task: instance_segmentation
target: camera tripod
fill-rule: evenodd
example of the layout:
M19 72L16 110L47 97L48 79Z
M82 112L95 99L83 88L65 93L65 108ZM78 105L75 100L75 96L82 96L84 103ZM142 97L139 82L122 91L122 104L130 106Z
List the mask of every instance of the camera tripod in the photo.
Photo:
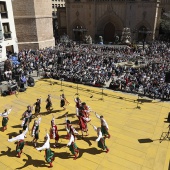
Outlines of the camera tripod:
M170 125L167 127L169 128L168 132L162 132L162 134L159 140L160 140L160 143L165 140L170 140L170 136L169 138L170 132Z

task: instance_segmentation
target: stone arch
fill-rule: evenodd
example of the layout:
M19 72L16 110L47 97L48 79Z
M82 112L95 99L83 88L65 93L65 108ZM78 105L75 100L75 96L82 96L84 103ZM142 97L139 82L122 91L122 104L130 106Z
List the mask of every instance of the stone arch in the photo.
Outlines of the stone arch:
M140 22L136 25L135 31L136 30L137 31L136 38L138 41L144 41L149 39L148 36L148 34L146 33L141 33L140 31L144 30L145 31L152 31L150 24L146 21L142 21Z
M104 30L107 24L109 24L109 23L113 24L115 29L114 28L115 34L116 36L116 34L120 36L121 36L121 35L123 28L123 23L119 16L117 15L113 12L109 13L107 13L103 16L98 19L96 26L96 30L95 32L97 36L100 35L104 36Z
M83 36L82 34L80 35L81 34L76 35L74 34L76 33L72 30L75 29L78 25L79 29L80 27L84 29L86 29L85 24L78 19L76 19L72 24L70 28L71 28L70 36L73 40L77 40L76 39L78 40L78 39L74 36L82 36L80 37L82 38L78 37L81 38L79 40L82 39L83 39L84 34Z

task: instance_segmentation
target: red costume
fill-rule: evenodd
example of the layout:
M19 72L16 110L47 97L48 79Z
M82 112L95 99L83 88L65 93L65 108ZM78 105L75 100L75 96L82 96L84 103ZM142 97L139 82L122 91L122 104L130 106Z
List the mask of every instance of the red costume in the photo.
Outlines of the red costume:
M57 128L58 127L54 124L53 124L50 130L50 137L51 139L55 139L57 142L59 140L59 136Z

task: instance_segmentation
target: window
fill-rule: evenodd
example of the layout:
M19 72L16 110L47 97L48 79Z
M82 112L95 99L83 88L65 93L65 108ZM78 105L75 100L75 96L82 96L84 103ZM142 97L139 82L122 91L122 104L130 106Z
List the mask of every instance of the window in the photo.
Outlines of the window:
M57 8L57 4L55 4L55 8Z
M52 8L54 8L54 4L52 4Z
M1 18L8 18L7 8L6 7L6 3L4 2L0 2L0 8Z
M60 7L60 4L58 4L58 7Z
M9 25L9 23L3 23L3 30L5 39L11 39L11 33Z

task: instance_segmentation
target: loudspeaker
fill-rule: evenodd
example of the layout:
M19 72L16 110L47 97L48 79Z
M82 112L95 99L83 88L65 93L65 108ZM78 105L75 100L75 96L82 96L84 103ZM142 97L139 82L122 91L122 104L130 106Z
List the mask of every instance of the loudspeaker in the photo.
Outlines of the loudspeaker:
M58 64L63 64L63 57L58 57Z
M166 72L165 75L165 81L166 83L170 83L170 72Z

